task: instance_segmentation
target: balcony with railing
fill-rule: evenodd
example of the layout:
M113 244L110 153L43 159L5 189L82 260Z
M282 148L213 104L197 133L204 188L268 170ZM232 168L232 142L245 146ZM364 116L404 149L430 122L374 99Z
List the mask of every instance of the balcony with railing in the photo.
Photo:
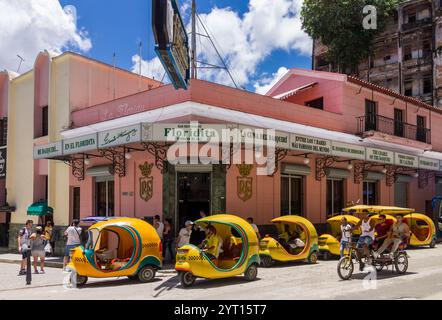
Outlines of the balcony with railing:
M431 130L429 129L406 123L401 121L397 121L393 119L382 116L376 114L371 116L365 116L357 117L358 135L363 136L368 132L373 131L382 133L394 136L422 142L427 144L431 144Z

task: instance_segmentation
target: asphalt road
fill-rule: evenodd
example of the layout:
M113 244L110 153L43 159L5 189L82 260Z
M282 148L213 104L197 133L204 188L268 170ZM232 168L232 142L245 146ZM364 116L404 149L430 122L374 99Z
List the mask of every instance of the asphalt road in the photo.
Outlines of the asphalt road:
M340 281L336 271L337 261L320 261L315 266L301 263L277 265L269 269L259 268L258 280L249 283L240 277L218 280L210 280L198 279L194 287L187 289L182 288L175 273L171 270L160 272L153 283L141 284L124 278L105 280L91 279L84 288L69 288L65 285L68 274L58 269L47 268L46 274L34 275L32 285L25 286L25 277L17 276L18 266L11 264L0 264L0 299L103 299L107 300L118 299L165 299L204 300L209 299L224 300L269 299L397 299L442 299L442 246L435 249L416 249L407 251L410 256L408 273L400 276L390 270L376 274L377 281L366 280L368 274L356 271L351 281Z

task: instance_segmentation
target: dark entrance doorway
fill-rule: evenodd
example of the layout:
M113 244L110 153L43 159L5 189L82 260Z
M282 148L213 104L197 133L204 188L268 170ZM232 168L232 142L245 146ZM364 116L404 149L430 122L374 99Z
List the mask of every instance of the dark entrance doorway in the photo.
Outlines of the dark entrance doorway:
M114 203L115 203L114 199L114 182L113 178L96 178L95 187L95 215L102 217L111 217L115 216Z
M179 172L177 175L177 196L178 201L177 205L178 217L178 227L181 228L185 223L188 220L194 221L200 218L199 213L202 209L207 215L211 214L211 173L187 173Z
M0 247L8 247L9 243L9 228L10 224L11 214L10 212L6 212L4 213L0 213L0 215L4 215L4 223L0 223Z

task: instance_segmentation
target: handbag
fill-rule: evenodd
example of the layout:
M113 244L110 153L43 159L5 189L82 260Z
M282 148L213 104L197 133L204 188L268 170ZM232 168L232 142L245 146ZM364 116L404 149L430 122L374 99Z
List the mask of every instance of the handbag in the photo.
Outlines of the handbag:
M49 254L53 253L52 252L52 247L50 243L49 242L45 245L44 250L45 252Z

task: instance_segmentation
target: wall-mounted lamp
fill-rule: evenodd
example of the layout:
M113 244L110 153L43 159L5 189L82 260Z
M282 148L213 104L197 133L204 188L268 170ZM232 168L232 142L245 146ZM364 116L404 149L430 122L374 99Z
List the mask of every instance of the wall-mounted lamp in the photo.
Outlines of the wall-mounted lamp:
M308 155L305 155L305 157L303 161L305 165L308 165L310 162L310 158L309 160Z

